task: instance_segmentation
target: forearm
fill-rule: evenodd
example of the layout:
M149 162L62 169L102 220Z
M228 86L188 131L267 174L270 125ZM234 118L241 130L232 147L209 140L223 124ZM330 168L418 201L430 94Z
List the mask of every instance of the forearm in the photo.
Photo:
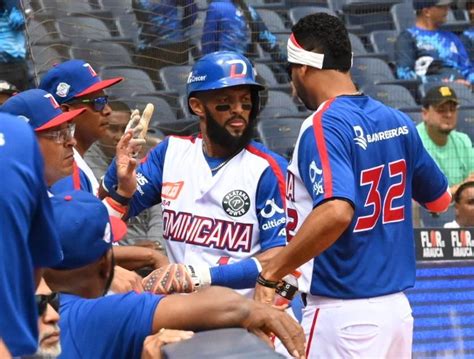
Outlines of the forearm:
M163 328L176 329L198 331L218 328L237 327L242 326L242 324L249 314L250 309L248 303L249 300L230 289L221 287L210 287L202 290L191 295L182 295L178 294L167 296L161 300L155 312L153 324L153 334ZM208 315L203 315L203 313L208 313Z
M129 270L134 270L146 267L157 268L168 263L167 258L156 250L149 248L134 246L114 246L113 248L116 264Z
M263 266L262 275L266 280L279 280L286 275L313 258L318 256L333 244L343 233L351 222L353 214L353 210L351 206L348 202L341 200L331 200L315 208L306 219L298 231L289 244L276 255L268 264Z

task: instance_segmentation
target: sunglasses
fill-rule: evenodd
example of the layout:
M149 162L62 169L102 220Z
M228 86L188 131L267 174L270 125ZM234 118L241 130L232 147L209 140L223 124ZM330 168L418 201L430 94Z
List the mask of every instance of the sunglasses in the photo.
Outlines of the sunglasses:
M75 124L70 123L66 128L59 130L49 131L45 131L37 132L37 135L41 137L51 138L56 144L60 144L62 145L66 143L71 140L74 136L75 130Z
M52 306L55 311L59 313L59 294L56 292L52 292L51 294L47 295L35 295L35 299L39 316L42 316L46 311L48 303Z
M108 103L108 97L109 96L105 95L104 96L100 96L95 98L89 99L76 100L69 102L72 104L78 104L76 103L85 104L92 104L95 112L99 112L103 111L105 107Z

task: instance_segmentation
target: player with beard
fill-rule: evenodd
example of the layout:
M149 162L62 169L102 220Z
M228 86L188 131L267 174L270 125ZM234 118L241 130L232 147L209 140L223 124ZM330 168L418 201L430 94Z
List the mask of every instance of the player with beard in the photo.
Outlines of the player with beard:
M254 285L262 264L266 263L286 244L285 223L285 188L284 179L287 163L282 157L270 151L261 144L251 140L259 108L259 92L265 88L256 82L253 67L247 58L235 52L223 51L206 55L193 65L187 81L187 98L190 111L199 117L200 133L197 137L169 137L153 149L137 169L137 191L129 198L118 196L116 192L116 162L110 166L102 184L102 196L107 192L128 206L128 217L134 217L143 210L161 202L163 210L163 233L170 262L186 264L194 278L196 287L219 285L237 289L248 289L243 291L246 295Z

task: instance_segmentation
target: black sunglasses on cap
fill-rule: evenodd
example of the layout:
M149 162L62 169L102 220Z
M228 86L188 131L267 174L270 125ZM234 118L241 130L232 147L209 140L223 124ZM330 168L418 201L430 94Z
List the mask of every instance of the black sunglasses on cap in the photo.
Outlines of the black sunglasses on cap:
M35 295L35 299L38 311L38 315L41 316L46 312L47 306L49 304L52 306L55 311L59 313L59 294L56 292L52 292L52 293L48 295L44 295L40 294Z

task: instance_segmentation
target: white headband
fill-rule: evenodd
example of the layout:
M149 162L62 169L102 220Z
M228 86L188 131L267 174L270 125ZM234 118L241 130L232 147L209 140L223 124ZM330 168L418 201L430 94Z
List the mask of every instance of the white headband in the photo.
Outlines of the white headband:
M287 44L288 62L296 64L306 65L320 69L323 69L325 55L305 50L297 41L293 33L292 33L288 40ZM352 56L351 58L351 67L352 65Z

